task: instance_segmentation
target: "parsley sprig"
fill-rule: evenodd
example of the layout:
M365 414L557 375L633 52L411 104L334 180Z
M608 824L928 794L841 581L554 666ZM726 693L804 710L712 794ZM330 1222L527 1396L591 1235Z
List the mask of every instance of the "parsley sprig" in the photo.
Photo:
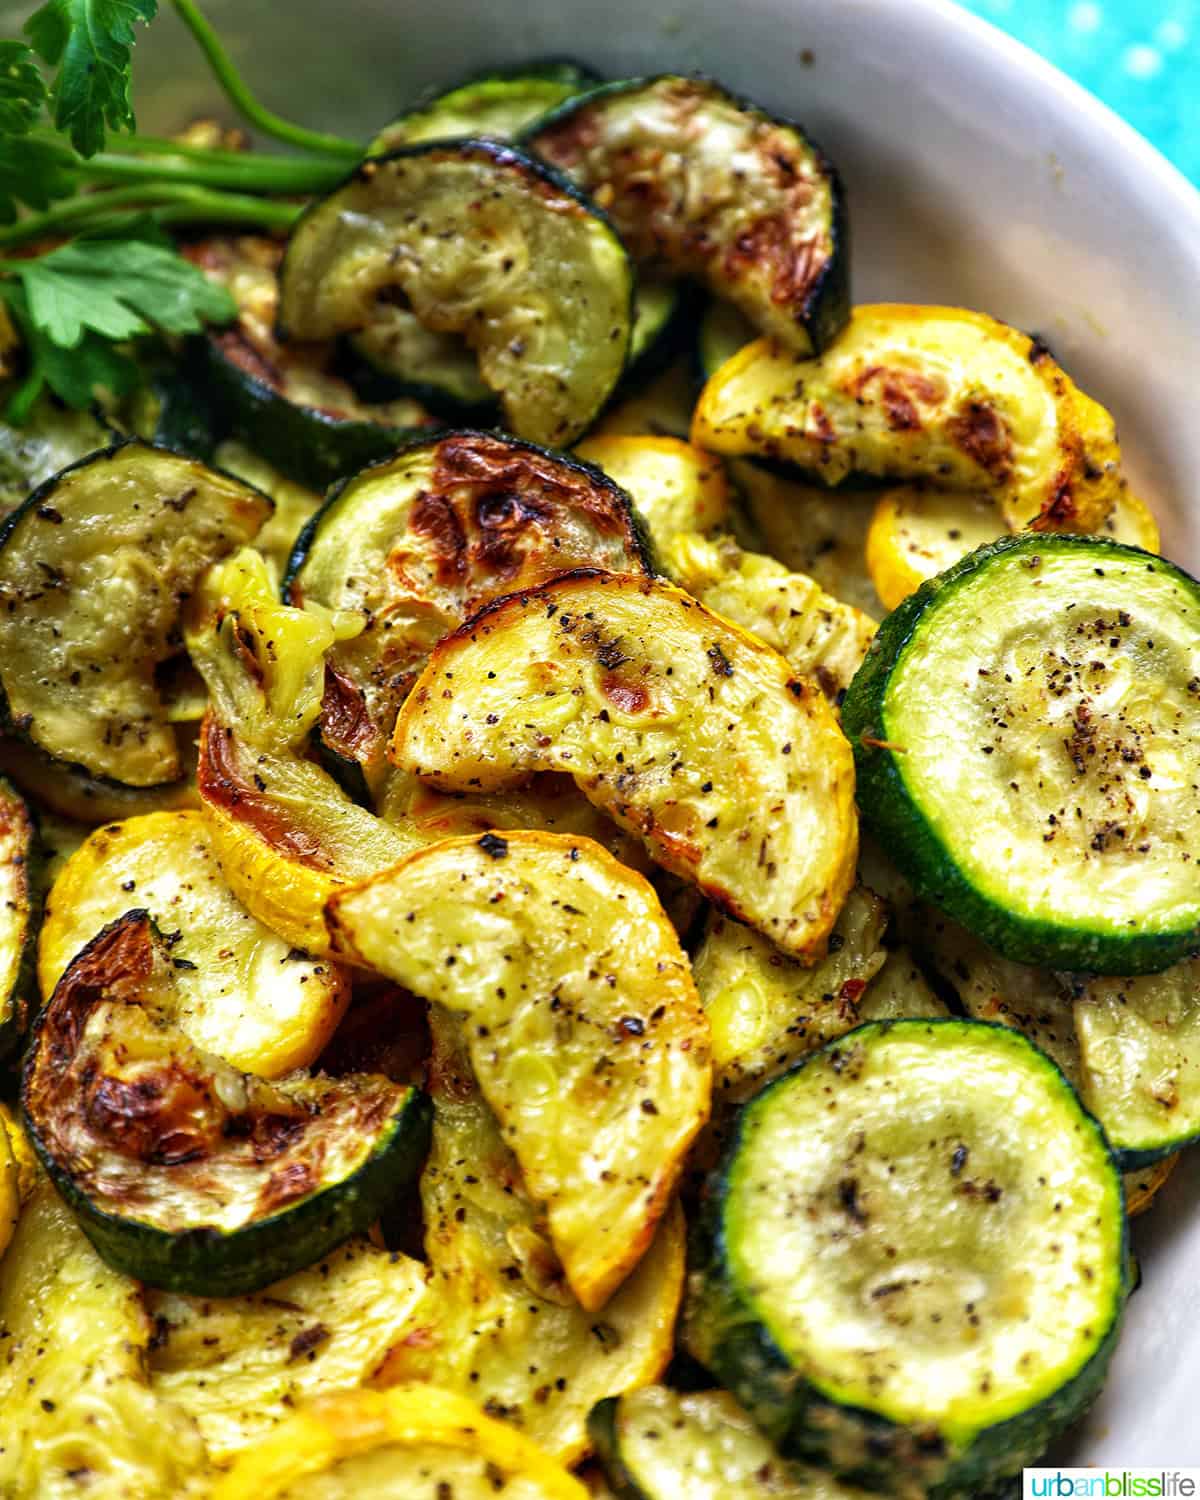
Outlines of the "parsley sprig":
M26 21L23 39L0 39L0 257L23 245L21 255L0 260L0 299L20 333L26 354L26 374L7 406L10 420L21 421L44 386L75 407L88 404L100 387L122 395L139 380L128 343L150 332L186 334L233 318L233 301L176 251L162 229L171 225L237 224L266 231L286 229L302 210L304 197L333 188L362 154L361 145L289 122L265 108L250 91L194 0L172 0L174 8L193 35L225 93L250 126L301 151L287 156L209 149L138 134L131 96L131 61L139 31L154 20L159 0L47 0Z

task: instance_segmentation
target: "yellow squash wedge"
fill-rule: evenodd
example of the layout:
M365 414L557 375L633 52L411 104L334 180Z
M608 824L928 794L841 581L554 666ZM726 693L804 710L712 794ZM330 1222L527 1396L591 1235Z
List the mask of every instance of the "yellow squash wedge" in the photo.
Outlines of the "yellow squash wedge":
M197 1298L147 1289L147 1309L157 1331L148 1362L151 1387L193 1418L214 1461L222 1462L245 1448L254 1451L299 1403L328 1392L357 1387L368 1381L405 1330L425 1291L425 1269L413 1259L379 1249L362 1237L354 1237L313 1266L250 1295L228 1298Z
M730 537L706 538L693 533L676 535L665 552L674 579L705 606L737 624L780 653L798 676L812 677L830 701L836 705L861 664L877 627L873 618L826 593L812 578L791 571L773 558L743 549Z
M987 315L956 308L874 303L854 309L848 326L818 359L796 358L763 339L744 348L710 378L697 404L691 436L696 445L721 454L755 455L794 463L834 486L853 474L923 481L945 488L978 491L994 497L1013 531L1032 524L1045 529L1088 531L1102 525L1120 491L1119 452L1112 418L1074 385L1040 344Z
M107 1267L83 1235L71 1213L44 1178L22 1210L16 1232L0 1264L0 1493L8 1500L136 1500L208 1496L206 1453L188 1413L153 1390L144 1369L153 1330L138 1283Z
M629 494L648 527L655 545L662 554L678 533L705 532L726 522L732 503L732 494L721 460L672 436L604 434L589 437L574 450L578 457L598 466Z
M530 1195L496 1119L474 1084L457 1020L436 1005L430 1010L434 1047L429 1086L434 1106L432 1149L421 1183L429 1289L377 1376L377 1385L421 1379L469 1396L521 1430L562 1463L573 1463L589 1451L586 1418L595 1402L654 1381L670 1359L684 1276L684 1225L677 1205L667 1214L647 1255L600 1312L587 1312L572 1294L549 1239L544 1213Z
M338 892L326 908L334 950L462 1017L472 1069L518 1160L532 1196L546 1205L550 1235L574 1295L586 1309L602 1307L646 1251L678 1180L687 1150L708 1115L711 1089L708 1030L679 940L648 883L589 840L533 832L515 832L441 841L382 874Z
M305 757L307 737L321 710L325 651L352 623L312 606L304 612L281 604L272 589L263 558L245 550L210 572L192 602L186 629L187 648L209 687L212 705L201 732L198 780L204 814L221 869L235 896L256 918L293 945L317 956L329 956L322 907L338 885L385 868L418 845L353 802L326 771Z
M213 1489L212 1500L404 1500L491 1500L501 1494L521 1500L588 1500L584 1486L522 1434L488 1416L466 1397L416 1384L384 1392L359 1391L324 1397L299 1411L274 1434L244 1455Z
M640 835L658 862L698 887L713 902L801 959L819 957L853 877L857 840L851 753L817 685L795 678L783 657L667 583L626 576L578 572L493 605L439 645L398 717L392 752L399 765L445 789L500 790L540 770L568 771L594 804Z
M1153 512L1146 502L1123 485L1111 512L1102 527L1098 528L1101 534L1128 545L1137 546L1156 554L1161 552L1161 537L1157 521Z
M895 608L929 578L942 572L970 551L1006 533L1008 528L994 500L990 496L938 490L923 486L908 486L886 491L878 500L866 539L866 561L877 593L888 610Z
M7 1128L0 1124L0 1257L10 1242L18 1220L21 1206L20 1169Z
M49 894L39 941L38 974L42 994L48 997L72 960L102 928L133 907L146 908L162 932L179 935L172 947L180 1006L176 1019L193 1042L244 1071L274 1078L314 1062L334 1031L350 999L349 976L330 959L313 960L258 921L236 900L222 876L205 820L198 811L155 813L98 829L69 861Z

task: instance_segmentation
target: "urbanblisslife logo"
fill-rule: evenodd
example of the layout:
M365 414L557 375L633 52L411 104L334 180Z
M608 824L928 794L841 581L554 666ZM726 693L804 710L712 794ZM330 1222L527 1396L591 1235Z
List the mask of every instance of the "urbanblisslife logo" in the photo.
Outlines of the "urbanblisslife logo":
M1176 1469L1074 1469L1037 1468L1023 1470L1023 1500L1065 1497L1115 1497L1120 1500L1130 1497L1200 1497L1200 1468Z

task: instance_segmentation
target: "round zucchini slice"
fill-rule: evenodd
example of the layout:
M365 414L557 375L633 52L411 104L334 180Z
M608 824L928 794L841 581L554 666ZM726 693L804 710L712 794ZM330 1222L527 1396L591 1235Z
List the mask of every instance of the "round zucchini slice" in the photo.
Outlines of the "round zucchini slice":
M48 896L38 947L38 976L42 995L49 996L76 955L101 930L129 909L131 901L149 910L160 931L172 933L176 999L173 1018L194 1044L240 1069L269 1079L312 1064L330 1039L350 1000L349 976L330 960L313 960L260 923L240 905L224 881L202 815L194 811L156 813L99 828L68 861Z
M590 89L601 80L589 69L568 59L544 59L472 76L449 90L436 93L420 105L396 117L369 144L368 156L380 156L403 146L424 141L468 137L509 140L527 126L578 93Z
M199 806L195 777L196 745L195 724L171 725L184 775L177 781L149 788L134 788L89 775L84 770L56 761L22 740L0 738L0 770L39 806L63 818L93 827L101 822L117 820L152 812Z
M207 275L230 292L239 312L232 326L208 335L205 344L206 376L229 427L259 455L296 482L318 490L389 453L419 430L436 424L423 406L409 398L370 403L360 400L338 369L338 353L334 343L281 345L274 332L279 297L278 274L284 247L277 241L257 236L214 237L185 246L184 253Z
M1026 535L986 545L913 595L886 621L843 703L843 726L854 747L863 817L914 887L1008 958L1053 968L1125 975L1163 970L1200 943L1200 890L1193 861L1200 838L1200 803L1194 759L1200 726L1200 585L1176 567L1139 550L1098 538Z
M175 737L154 675L157 668L179 652L181 605L206 567L253 538L271 512L271 500L243 483L177 454L132 439L70 466L37 490L0 528L0 680L8 725L47 754L98 776L141 788L177 781L182 770Z
M749 1102L714 1182L685 1317L685 1344L787 1453L818 1460L843 1477L878 1488L913 1484L934 1497L973 1496L1030 1463L1098 1394L1116 1338L1125 1294L1126 1227L1121 1181L1102 1131L1050 1060L1010 1028L945 1018L871 1023L822 1049Z
M355 1232L365 1230L418 1169L428 1142L429 1113L425 1096L374 1074L335 1078L295 1076L273 1085L235 1069L192 1044L174 1021L181 1004L173 944L157 932L146 910L132 910L96 936L69 966L39 1018L24 1070L21 1101L39 1158L102 1257L112 1266L153 1286L204 1296L229 1296L252 1291L310 1264Z
M998 503L1010 530L1091 531L1103 525L1123 485L1115 426L1110 415L1075 386L1042 345L992 317L960 308L898 304L856 306L845 329L819 358L800 358L763 338L745 347L710 377L696 406L691 438L699 446L724 455L751 455L793 464L831 486L859 477L925 482L940 488L989 494Z
M632 574L652 572L646 538L623 490L595 469L509 438L464 429L415 444L338 486L297 540L286 578L287 596L295 607L312 604L360 615L365 628L351 639L335 643L326 657L325 691L319 724L322 746L346 769L358 769L372 791L386 767L386 748L399 708L436 643L492 598L538 584L564 570L584 564Z
M605 85L570 101L523 137L534 151L565 172L606 207L635 258L706 282L712 291L737 305L759 330L798 354L822 349L844 324L848 311L848 269L840 183L831 166L800 129L730 95L710 79L666 75Z
M866 1492L851 1488L821 1470L784 1460L727 1391L705 1390L685 1394L657 1384L597 1404L589 1417L589 1431L606 1473L623 1500L793 1500L867 1500Z
M562 446L580 436L606 402L625 367L632 325L633 272L623 246L606 218L559 176L513 147L483 140L422 144L366 160L342 186L307 210L291 232L280 278L279 328L286 339L329 339L370 327L379 300L404 296L421 322L436 331L464 334L478 356L481 378L500 398L507 425L521 438Z
M589 1500L584 1486L513 1427L490 1417L468 1399L423 1383L383 1391L359 1390L324 1396L293 1416L260 1443L245 1452L212 1491L212 1500L349 1500L369 1496L387 1500L489 1500L506 1493L524 1500Z

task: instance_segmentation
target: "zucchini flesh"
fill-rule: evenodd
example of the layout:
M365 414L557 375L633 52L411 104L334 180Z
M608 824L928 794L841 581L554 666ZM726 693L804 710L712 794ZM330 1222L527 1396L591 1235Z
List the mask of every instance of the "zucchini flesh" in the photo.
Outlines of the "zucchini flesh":
M800 354L824 347L843 325L849 308L840 187L835 172L799 128L740 101L709 80L665 75L606 85L570 101L524 136L532 149L566 173L604 204L636 259L704 280L713 292L734 302L759 330Z
M22 1036L30 1007L36 1004L35 983L32 961L35 950L40 901L39 880L39 842L33 818L25 802L9 782L0 777L0 1057L10 1052Z
M570 773L592 803L641 836L657 862L697 887L724 911L761 931L793 956L811 960L821 953L852 879L857 843L849 751L828 704L814 683L794 678L782 657L673 586L653 580L577 570L529 592L497 601L439 644L398 716L392 754L402 768L446 790L499 790L543 769Z
M360 615L365 626L359 635L333 645L326 660L326 684L319 725L323 747L345 765L361 768L372 790L386 767L385 751L400 705L436 642L492 598L537 584L558 572L584 564L632 574L651 571L646 541L624 493L596 470L520 442L478 432L458 431L410 447L338 486L296 543L287 574L287 593L293 605L315 604Z
M1049 967L1123 974L1158 971L1192 951L1200 938L1200 894L1191 857L1200 839L1200 801L1192 759L1200 728L1200 585L1168 562L1100 538L1026 535L981 548L905 602L887 621L843 705L843 723L855 747L860 805L867 821L914 887L1008 958Z
M368 160L341 187L311 207L293 228L281 273L279 327L288 339L327 339L369 327L378 301L402 293L421 322L436 331L463 333L478 355L481 376L501 401L507 425L521 438L562 446L582 434L611 394L625 365L632 323L633 274L625 250L609 223L565 181L515 148L484 140L427 143Z
M111 445L114 435L96 410L76 411L61 405L49 395L42 395L34 405L25 422L19 427L0 422L0 517L6 516L27 499L30 493L58 473L91 453Z
M181 604L205 568L254 536L272 509L266 496L195 461L131 440L74 464L34 492L0 529L0 676L9 724L46 753L96 775L138 787L157 786L180 778L182 768L176 742L155 679L155 669L178 652Z
M40 1159L102 1257L115 1268L157 1287L219 1297L254 1290L311 1263L374 1220L395 1191L414 1175L427 1142L428 1122L423 1095L374 1075L350 1075L336 1080L293 1076L284 1084L267 1084L190 1044L174 1019L178 1001L172 945L156 932L146 911L133 910L102 931L69 966L40 1017L22 1077L22 1106Z
M327 960L313 960L259 923L239 904L224 881L203 818L197 811L160 812L99 828L71 858L49 894L40 936L38 974L42 995L49 996L75 956L94 935L129 909L131 900L150 911L161 931L173 933L172 957L176 961L174 1018L193 1043L243 1071L271 1079L316 1062L351 999L348 974Z
M845 1478L893 1489L911 1482L936 1497L973 1495L1031 1463L1098 1393L1115 1340L1125 1293L1125 1220L1120 1179L1102 1132L1055 1066L1016 1031L948 1018L867 1024L820 1051L760 1093L744 1110L712 1192L686 1316L685 1343L787 1453L818 1459Z
M563 1464L576 1462L588 1449L586 1417L595 1402L658 1379L670 1358L684 1275L683 1214L672 1206L641 1263L598 1315L586 1312L571 1293L547 1235L544 1214L529 1192L497 1121L475 1084L458 1021L436 1004L429 1009L434 1052L429 1072L434 1114L431 1152L421 1182L426 1253L431 1271L427 1292L411 1318L412 1336L396 1340L376 1379L381 1384L417 1380L459 1392L502 1414Z
M371 404L360 400L338 369L334 344L283 345L276 339L274 330L279 296L278 273L284 250L279 241L249 236L211 238L186 246L184 252L208 277L228 289L239 311L231 327L206 336L205 359L208 382L229 426L262 457L297 483L319 489L389 453L433 420L423 406L409 397Z
M599 1309L640 1260L677 1184L689 1146L708 1116L711 1088L707 1027L679 941L649 884L590 841L544 833L523 831L441 841L377 876L339 891L325 910L336 952L463 1017L472 1068L535 1197L544 1204L551 1239L571 1290L585 1308Z
M473 78L398 116L374 137L368 148L368 156L381 156L399 147L423 141L462 137L485 137L508 140L539 117L597 82L596 75L574 63L553 60L545 63L535 62Z
M997 501L1011 530L1092 531L1103 525L1122 487L1119 449L1112 417L1074 385L1041 344L987 315L958 308L899 304L868 304L855 307L846 328L819 358L800 358L763 339L747 346L710 376L697 404L692 436L697 445L725 455L751 455L796 465L832 487L854 476L926 482L941 488L989 494Z
M867 1500L866 1493L846 1485L823 1471L784 1460L728 1393L712 1389L684 1394L658 1384L600 1403L589 1417L589 1430L608 1476L623 1500L776 1500Z
M408 307L382 298L377 302L367 326L349 335L350 346L382 383L382 387L419 400L454 417L468 414L483 419L494 406L494 394L481 377L475 354L459 335L427 328Z

